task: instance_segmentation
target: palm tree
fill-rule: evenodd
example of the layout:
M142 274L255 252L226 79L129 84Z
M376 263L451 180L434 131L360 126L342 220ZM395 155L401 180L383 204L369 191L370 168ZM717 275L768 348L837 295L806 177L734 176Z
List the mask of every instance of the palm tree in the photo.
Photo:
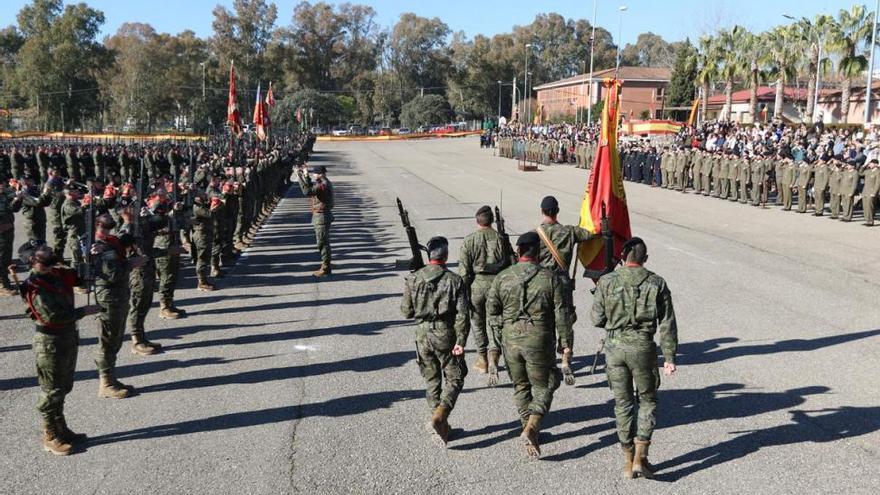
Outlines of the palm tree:
M697 65L699 69L697 81L701 89L701 96L702 100L700 104L702 111L702 120L705 120L706 112L708 101L710 84L717 78L718 74L719 57L716 47L716 39L710 36L704 36L699 39L697 57Z
M850 99L853 80L864 72L868 67L868 60L866 54L869 53L868 45L874 45L870 41L874 23L874 14L866 12L865 6L855 5L848 11L842 8L839 13L835 28L831 33L829 48L840 57L838 72L842 76L841 111L843 122L847 124L850 105Z
M784 89L788 81L795 78L798 62L797 57L803 50L794 25L782 25L762 34L762 38L766 48L771 77L776 77L776 91L774 105L774 118L781 118L784 104Z
M804 65L806 69L808 80L806 109L805 117L810 120L814 114L814 103L818 79L821 73L827 72L830 62L828 58L820 59L823 49L827 47L829 39L828 35L834 23L833 17L826 15L817 15L813 21L803 18L794 24L798 36L807 47L809 56Z
M756 35L747 31L740 26L736 26L733 31L737 33L735 37L738 41L738 50L742 57L744 66L742 68L747 70L750 94L749 107L749 114L753 124L757 118L757 93L759 85L764 75L761 69L768 61L769 55L767 48L766 38L762 35Z
M732 95L734 82L737 77L746 72L746 63L743 58L741 52L744 42L743 42L745 30L736 25L732 30L724 30L719 33L716 48L720 60L719 69L719 74L725 82L725 104L722 114L726 116L728 120L731 118L732 100Z

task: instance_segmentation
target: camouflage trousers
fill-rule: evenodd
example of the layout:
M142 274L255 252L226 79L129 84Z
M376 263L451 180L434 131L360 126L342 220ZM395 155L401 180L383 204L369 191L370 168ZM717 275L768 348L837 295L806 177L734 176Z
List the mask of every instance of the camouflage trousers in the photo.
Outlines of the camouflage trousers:
M33 348L35 356L37 378L40 388L40 393L37 405L37 409L45 423L50 423L63 414L65 397L73 389L79 339L78 332L75 327L57 335L48 335L40 332L36 332L33 339Z
M0 275L0 280L4 287L11 287L11 283L8 276L8 272L6 269L12 262L12 258L14 239L14 228L11 228L3 232L0 232L0 265L2 265L2 275Z
M146 317L153 301L153 295L155 284L156 270L155 265L152 259L148 259L146 263L141 267L133 269L130 274L130 294L128 316L128 325L132 336L143 337L145 330L144 325Z
M660 384L660 377L657 367L657 352L653 342L646 342L644 346L619 345L610 337L605 344L607 379L615 401L614 409L619 441L625 445L631 445L636 437L641 440L650 440L656 423L655 412L657 401L657 390Z
M560 387L562 375L556 365L553 331L522 321L505 323L502 332L502 348L507 370L514 387L514 402L521 420L526 422L531 414L546 415L550 410L554 393Z
M330 225L330 223L315 223L314 226L317 248L320 254L323 265L329 266L331 262Z
M173 301L175 291L178 279L180 259L180 255L167 255L156 257L155 262L159 280L159 292L161 300L170 302Z
M213 243L213 233L210 231L204 231L194 228L192 237L193 243L192 255L196 266L196 273L198 277L206 278L211 267Z
M225 238L225 228L219 222L215 225L211 243L211 254L210 263L212 267L220 267L221 261L225 260L224 246Z
M64 251L67 239L66 232L63 224L61 218L60 210L56 210L53 208L49 208L49 223L52 227L53 239L52 247L57 256L63 256Z
M129 311L129 301L130 293L129 286L123 287L96 287L96 300L101 308L98 318L100 325L100 330L95 357L95 362L99 373L112 372L115 368L118 353L121 348L125 332L126 321Z
M35 219L31 218L23 217L23 236L25 241L30 240L46 240L46 223L45 218L39 218Z
M478 275L476 280L472 283L470 288L471 300L471 327L473 334L475 345L478 352L497 351L500 349L497 336L487 327L486 304L486 299L494 277L482 275Z
M464 384L464 379L467 374L467 366L463 356L452 356L452 349L455 340L454 331L450 328L441 330L429 328L431 323L422 323L417 330L416 339L417 362L426 384L426 399L431 410L441 405L449 409L453 409Z

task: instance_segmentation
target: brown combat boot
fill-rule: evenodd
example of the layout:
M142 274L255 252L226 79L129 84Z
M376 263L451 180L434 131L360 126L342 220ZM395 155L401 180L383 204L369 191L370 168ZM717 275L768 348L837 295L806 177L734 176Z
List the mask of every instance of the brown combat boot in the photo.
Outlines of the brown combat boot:
M159 317L162 319L176 319L180 318L180 314L172 310L169 301L160 301L160 308Z
M565 384L571 386L575 384L576 380L573 372L571 366L572 353L569 349L569 352L563 353L561 361L561 371L563 375Z
M112 373L100 374L98 396L102 398L106 398L123 399L129 397L130 393L129 389L116 380Z
M330 275L331 275L332 272L329 264L322 264L320 268L317 271L313 272L313 276L318 277L324 277Z
M488 375L487 384L488 386L493 387L497 386L499 382L498 367L500 356L500 351L496 350L490 350L488 353L488 362L487 371Z
M0 296L5 297L16 295L17 295L17 291L9 287L0 287Z
M635 450L632 470L635 477L641 476L647 479L651 479L653 476L653 468L650 464L647 458L651 441L635 439Z
M72 444L77 444L86 441L88 437L84 434L76 433L68 428L65 417L62 415L57 417L55 422L56 430L56 435L61 438L67 443Z
M477 355L477 359L473 366L476 371L483 374L487 373L488 362L487 361L487 351L478 351Z
M222 278L225 274L220 268L219 266L215 265L211 267L210 277L215 278Z
M160 344L150 342L141 334L133 334L132 336L131 353L139 355L153 355L158 353L161 348Z
M450 427L448 423L448 417L450 413L450 409L442 405L435 408L431 420L431 425L436 435L444 447L447 444Z
M212 291L217 290L215 286L207 281L206 277L202 276L198 276L198 282L197 289L201 291Z
M624 455L625 462L624 469L624 479L631 479L634 477L633 472L634 451L634 447L631 443L630 445L621 445Z
M529 417L528 422L520 436L526 447L527 454L530 458L537 459L539 458L541 454L538 439L539 435L540 425L543 415L532 413Z
M73 446L59 435L56 424L48 424L44 424L42 441L44 450L55 455L68 455L72 452Z

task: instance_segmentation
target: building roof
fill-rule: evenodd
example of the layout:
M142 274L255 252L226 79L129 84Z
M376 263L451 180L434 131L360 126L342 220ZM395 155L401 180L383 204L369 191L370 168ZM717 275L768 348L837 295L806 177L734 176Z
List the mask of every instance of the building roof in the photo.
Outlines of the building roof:
M672 72L669 68L651 67L620 66L617 78L622 80L642 81L670 82ZM582 84L590 82L589 74L582 74L537 86L532 89L537 90L541 90ZM614 77L616 69L612 68L599 71L593 73L592 81L601 81L606 78Z
M802 88L785 87L783 91L783 95L786 100L796 100L801 101L806 100L807 90ZM757 88L757 101L767 101L771 102L775 100L776 92L776 88L768 86L761 86ZM748 103L750 99L751 91L747 89L732 92L731 99L733 104L742 103ZM724 105L726 101L724 92L708 97L708 105Z
M842 96L843 88L838 88L836 89L820 90L819 101L828 102L839 100ZM863 83L852 85L850 91L850 99L856 99L856 101L863 101L865 97L865 91L866 85ZM880 80L874 79L872 82L872 99L876 94L878 89L880 89Z

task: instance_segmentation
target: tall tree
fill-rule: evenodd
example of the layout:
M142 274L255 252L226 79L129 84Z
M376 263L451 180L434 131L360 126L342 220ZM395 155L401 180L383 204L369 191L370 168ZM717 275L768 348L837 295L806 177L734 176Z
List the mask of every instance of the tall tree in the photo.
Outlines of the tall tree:
M673 46L662 38L662 37L651 32L647 32L639 35L635 44L629 44L622 50L621 54L622 64L627 65L647 67L661 67L672 68L676 59L676 53Z
M666 91L666 105L672 107L689 105L693 102L695 94L695 83L698 77L696 51L689 41L679 45L676 51L671 79Z
M228 71L230 62L234 60L237 74L245 91L254 90L263 77L267 69L265 55L273 34L274 25L277 18L277 8L274 3L268 3L264 0L234 0L232 12L219 4L213 11L214 19L212 24L214 32L211 42L212 50L219 60L219 67L222 72Z
M800 38L792 25L784 25L775 27L762 35L769 57L770 74L776 81L775 87L776 91L774 105L774 118L780 119L783 115L784 105L784 89L789 80L795 79L800 56L803 52Z
M719 66L722 58L718 48L718 43L715 37L707 36L702 36L699 41L699 47L697 60L698 70L697 82L699 83L702 100L700 106L703 121L706 117L710 86L719 75Z

